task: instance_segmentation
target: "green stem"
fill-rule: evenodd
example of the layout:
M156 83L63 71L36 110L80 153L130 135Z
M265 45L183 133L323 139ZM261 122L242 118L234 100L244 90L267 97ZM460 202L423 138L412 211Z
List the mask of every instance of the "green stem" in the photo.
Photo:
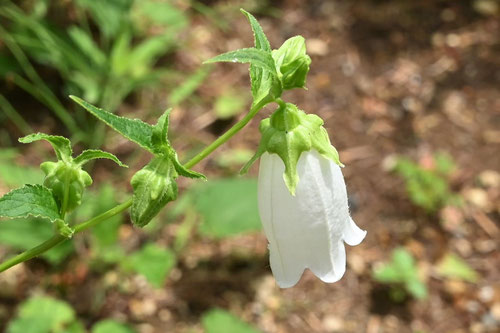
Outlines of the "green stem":
M45 252L68 239L60 235L55 235L43 243L12 258L0 264L0 272L3 272L11 267L35 257ZM132 205L132 199L130 199L125 202L91 219L81 223L75 226L75 234L83 231L111 217L120 213Z
M198 163L205 158L221 145L226 142L239 131L255 116L257 112L261 110L269 102L262 102L253 106L247 114L238 122L226 132L186 163L183 165L188 169L192 167Z
M225 133L184 165L187 168L191 168L206 157L221 145L227 141L245 126L256 114L260 110L269 102L262 102L253 106L245 117L238 122ZM22 253L0 264L0 273L11 267L35 257L43 253L66 240L66 238L60 235L56 235L38 246ZM125 202L91 219L76 225L74 229L74 235L96 225L105 220L124 211L132 205L132 199L130 199Z

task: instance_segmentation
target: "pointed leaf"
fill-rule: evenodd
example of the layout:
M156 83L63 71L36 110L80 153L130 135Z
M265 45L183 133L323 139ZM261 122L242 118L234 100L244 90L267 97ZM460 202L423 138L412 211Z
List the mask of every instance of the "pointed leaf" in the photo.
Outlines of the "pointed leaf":
M115 115L100 108L98 108L83 100L75 96L70 96L70 98L87 110L89 112L128 139L136 143L145 149L151 152L154 152L154 148L152 142L152 138L153 126L150 125L138 119L131 119Z
M94 149L90 149L84 151L74 159L74 163L75 163L81 166L91 160L96 159L108 159L112 160L122 167L126 167L127 168L128 166L124 164L114 155L108 152L107 152L100 150Z
M58 206L50 190L42 185L25 185L24 187L13 190L0 198L0 216L10 218L22 218L30 216L45 218L53 222L61 219Z
M167 137L168 133L169 121L169 116L172 109L170 108L165 111L163 115L159 118L157 124L153 126L152 133L152 144L155 150L159 153L164 153L165 146L170 148L170 144Z
M34 133L21 138L20 137L18 141L22 143L30 143L41 140L45 140L49 142L52 146L55 152L58 159L59 160L69 161L71 159L72 151L70 140L64 137L45 134L43 133Z
M270 43L264 33L262 28L254 16L248 12L243 9L239 9L248 19L253 31L254 35L255 47L256 49L260 49L266 51L271 51Z
M171 152L171 159L173 163L175 169L179 175L186 177L195 179L200 178L205 180L207 179L205 175L189 169L183 166L178 159L177 153L172 149Z
M274 76L277 76L276 70L275 66L274 61L270 53L265 51L254 48L247 48L229 52L217 56L204 62L205 63L226 62L230 62L249 63L253 65L268 71Z

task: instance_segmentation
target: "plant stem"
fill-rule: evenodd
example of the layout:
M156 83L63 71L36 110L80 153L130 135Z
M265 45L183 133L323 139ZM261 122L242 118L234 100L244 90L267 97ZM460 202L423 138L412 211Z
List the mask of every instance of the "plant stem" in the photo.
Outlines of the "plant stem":
M33 258L45 252L68 239L61 235L57 234L43 243L12 258L0 264L0 273L20 263ZM81 223L75 226L75 234L85 230L111 217L120 213L132 205L132 199L130 199L125 202L91 219Z
M221 145L226 142L239 131L255 116L257 112L261 110L268 102L262 102L253 106L247 114L238 122L226 132L186 163L183 165L188 169L192 167L202 160L206 157Z
M256 114L260 110L269 102L262 102L253 106L245 117L244 117L226 132L189 161L184 166L187 168L191 168L206 157L221 145L226 142L246 125ZM54 235L53 237L41 244L14 257L0 264L0 273L10 268L11 267L35 257L41 254L68 239L60 235ZM128 199L127 201L91 219L76 225L74 229L74 234L81 232L107 219L124 211L132 205L132 199Z

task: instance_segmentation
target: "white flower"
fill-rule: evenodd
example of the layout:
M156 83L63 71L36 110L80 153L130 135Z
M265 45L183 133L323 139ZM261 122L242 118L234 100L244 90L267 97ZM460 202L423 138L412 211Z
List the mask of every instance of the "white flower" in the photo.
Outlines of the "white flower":
M315 150L302 152L297 165L299 180L294 197L291 195L283 179L285 168L283 161L277 154L264 153L261 157L258 184L258 200L260 217L269 243L271 268L279 287L286 288L294 286L299 280L304 270L308 268L324 282L332 283L338 281L344 274L346 267L346 258L344 241L350 245L358 245L367 234L356 225L350 216L344 179L339 166L332 161L323 157Z

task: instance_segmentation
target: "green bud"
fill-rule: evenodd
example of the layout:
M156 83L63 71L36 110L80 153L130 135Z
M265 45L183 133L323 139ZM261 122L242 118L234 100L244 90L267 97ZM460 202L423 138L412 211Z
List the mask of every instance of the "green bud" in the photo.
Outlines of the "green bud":
M285 166L284 181L293 196L299 180L296 167L301 154L306 151L314 149L324 157L333 161L339 165L343 166L339 159L338 151L331 145L326 129L323 126L323 120L315 114L307 114L297 108L294 104L287 103L282 105L268 118L262 120L259 128L262 136L257 152L252 158L243 168L241 172L246 173L251 165L265 152L278 154L283 161Z
M306 53L305 39L301 36L297 36L287 39L280 48L272 51L272 56L275 62L278 74L281 78L283 89L287 90L295 88L301 88L305 87L306 78L309 71L309 67L311 63L311 59Z
M133 203L131 209L131 219L135 225L142 227L149 223L167 203L177 198L177 186L176 182L177 174L175 167L171 159L163 155L156 155L144 168L139 171L132 177L131 182L133 189Z
M68 184L67 201L66 211L70 211L80 205L84 188L92 184L92 179L86 171L82 170L80 166L71 162L63 161L62 160L57 162L45 162L40 165L41 170L45 173L44 185L52 190L60 208L63 203L65 192L65 184Z

